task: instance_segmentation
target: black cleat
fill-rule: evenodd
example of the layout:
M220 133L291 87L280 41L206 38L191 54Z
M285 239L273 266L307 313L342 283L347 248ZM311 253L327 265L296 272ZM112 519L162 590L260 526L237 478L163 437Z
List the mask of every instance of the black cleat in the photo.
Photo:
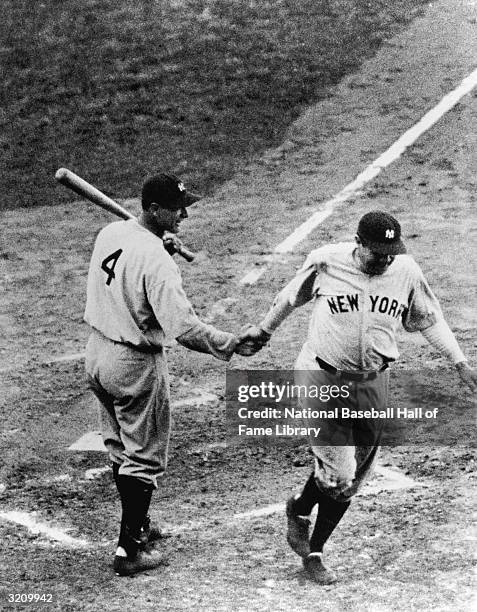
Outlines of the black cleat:
M167 560L164 554L154 550L139 550L134 557L123 557L116 555L113 564L113 568L116 574L120 576L130 576L140 572L150 570L167 564Z
M288 500L286 505L287 525L287 541L289 545L296 554L304 558L310 554L309 536L310 520L296 514L293 508L295 499L293 497Z
M315 582L322 585L330 585L337 581L337 577L335 573L324 566L322 559L322 553L316 552L310 554L302 560L304 568L307 573L309 578Z
M144 522L141 532L141 540L143 544L151 543L164 538L169 537L161 531L158 525L147 516Z

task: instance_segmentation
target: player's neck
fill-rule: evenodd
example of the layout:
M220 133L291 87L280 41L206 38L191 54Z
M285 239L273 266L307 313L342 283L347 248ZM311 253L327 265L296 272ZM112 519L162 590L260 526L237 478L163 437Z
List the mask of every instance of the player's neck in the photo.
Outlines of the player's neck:
M362 263L360 258L359 255L357 247L355 247L352 252L352 258L354 263L359 270L362 271Z
M353 261L360 272L369 276L369 273L366 268L365 264L362 259L360 255L358 247L355 247L352 254Z

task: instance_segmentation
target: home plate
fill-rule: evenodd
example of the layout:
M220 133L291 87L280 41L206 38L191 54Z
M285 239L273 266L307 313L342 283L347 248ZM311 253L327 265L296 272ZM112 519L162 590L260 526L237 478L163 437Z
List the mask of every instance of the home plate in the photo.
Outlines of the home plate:
M102 437L100 431L92 431L85 434L81 437L68 448L69 451L87 451L108 452L105 446L104 446Z
M373 495L385 491L405 489L421 486L428 486L430 485L420 483L406 476L397 469L392 469L382 466L377 466L373 480L365 485L361 495ZM271 515L285 511L285 503L278 503L271 505L255 509L234 515L231 519L237 521L249 519L253 519Z
M383 491L388 491L406 489L417 487L426 487L430 485L424 483L418 482L407 476L402 472L396 468L391 468L378 465L375 469L375 473L372 480L365 484L362 491L357 494L360 495L374 495Z

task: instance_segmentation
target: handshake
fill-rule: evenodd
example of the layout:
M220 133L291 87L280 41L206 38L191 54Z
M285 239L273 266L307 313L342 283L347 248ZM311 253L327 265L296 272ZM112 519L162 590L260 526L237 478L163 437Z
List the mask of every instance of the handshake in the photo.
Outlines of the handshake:
M241 331L238 336L238 343L233 351L242 356L252 356L260 350L267 344L271 337L269 333L257 326L251 325L246 325Z

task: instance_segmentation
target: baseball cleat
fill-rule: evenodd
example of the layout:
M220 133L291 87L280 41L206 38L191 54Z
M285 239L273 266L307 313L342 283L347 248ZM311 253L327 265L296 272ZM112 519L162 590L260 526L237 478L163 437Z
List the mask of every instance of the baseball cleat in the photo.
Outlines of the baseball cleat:
M296 554L304 558L310 554L309 536L310 520L301 516L297 515L293 508L295 499L293 497L288 500L286 506L287 524L287 541L289 545Z
M322 553L316 552L310 554L303 559L303 566L310 579L319 584L324 585L332 584L337 581L337 577L335 573L324 566L322 559Z
M141 532L141 540L144 544L153 542L164 538L169 536L164 534L156 522L152 521L148 515L144 522Z
M116 574L120 576L130 576L140 572L150 570L167 564L167 559L164 553L154 550L141 550L133 557L124 557L116 555L113 564L113 568Z

